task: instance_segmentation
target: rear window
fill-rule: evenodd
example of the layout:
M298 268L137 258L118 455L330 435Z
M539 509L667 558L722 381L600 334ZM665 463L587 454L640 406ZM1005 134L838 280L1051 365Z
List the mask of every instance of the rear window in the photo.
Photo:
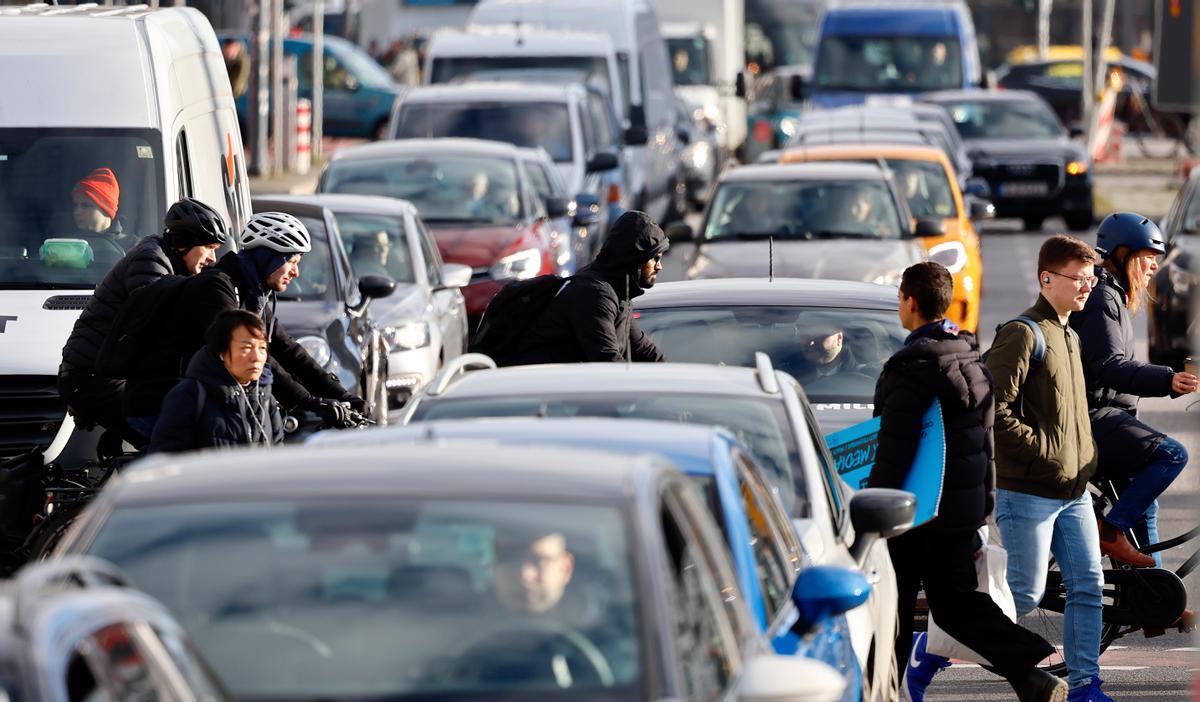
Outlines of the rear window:
M523 102L519 103L408 103L400 107L392 136L397 139L448 137L473 138L504 142L523 147L544 148L555 162L571 162L574 155L571 124L566 103L550 102Z

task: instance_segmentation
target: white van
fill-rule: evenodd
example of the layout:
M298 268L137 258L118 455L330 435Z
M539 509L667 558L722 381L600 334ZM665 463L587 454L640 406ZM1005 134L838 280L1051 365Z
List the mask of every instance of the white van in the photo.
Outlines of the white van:
M481 0L470 16L470 26L528 26L603 32L609 36L616 53L622 95L628 95L629 106L622 116L628 128L626 154L634 207L645 211L659 221L668 214L679 165L679 142L674 132L673 83L665 45L654 8L647 0Z
M662 32L667 44L677 94L717 129L718 142L725 154L734 153L744 141L747 129L747 112L745 99L737 96L738 79L745 66L744 39L744 25L741 0L662 0L658 7L663 20Z
M124 252L109 235L84 236L73 218L72 193L76 183L98 169L109 169L117 187L106 184L104 192L116 202L115 222L129 242L162 231L162 219L169 204L188 194L216 207L238 231L250 214L249 191L233 97L218 41L207 19L194 8L169 8L30 5L0 8L0 207L0 402L6 417L0 425L0 459L41 448L47 462L88 454L85 437L70 442L74 427L56 391L56 377L64 345L92 290Z

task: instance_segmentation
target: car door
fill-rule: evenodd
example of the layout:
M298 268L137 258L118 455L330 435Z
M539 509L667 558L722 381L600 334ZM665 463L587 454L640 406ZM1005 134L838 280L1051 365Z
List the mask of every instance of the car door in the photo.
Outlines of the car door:
M467 321L464 297L459 289L451 288L443 288L441 269L443 262L434 240L419 216L410 215L406 220L406 227L411 237L415 238L427 284L430 288L430 298L433 309L433 322L441 329L442 345L442 360L446 362L466 352L467 330Z
M367 135L369 127L363 124L368 115L361 114L357 92L359 88L357 79L327 45L324 52L325 67L323 89L323 107L324 135L331 136ZM296 48L298 63L299 95L312 98L312 48L310 44L297 44Z
M362 295L335 219L327 210L326 220L329 233L330 257L337 285L340 289L344 310L343 315L348 347L359 364L360 377L364 384L359 389L360 396L374 403L378 397L381 385L386 382L386 353L379 330L370 313L370 306L361 309Z

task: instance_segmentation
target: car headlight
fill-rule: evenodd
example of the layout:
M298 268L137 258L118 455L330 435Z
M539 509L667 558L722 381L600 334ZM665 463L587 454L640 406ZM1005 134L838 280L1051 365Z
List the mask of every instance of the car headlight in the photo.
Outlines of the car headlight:
M708 142L699 142L691 146L688 155L688 160L693 168L699 170L705 169L709 161L710 153L710 148Z
M893 286L898 287L902 279L902 271L893 271L875 277L871 282L876 284Z
M1071 176L1078 176L1085 175L1088 170L1088 163L1081 161L1072 161L1067 164L1065 169L1067 174Z
M489 272L491 277L496 280L503 280L512 279L523 280L532 278L538 275L542 265L542 254L540 250L535 248L529 248L502 258L490 267Z
M963 244L957 241L939 243L929 250L929 259L942 265L952 274L956 274L964 268L968 259L966 250Z
M383 329L383 337L392 350L411 350L425 347L429 345L431 338L430 326L424 322L410 322L394 326L389 326Z
M306 350L318 365L324 368L328 366L332 358L331 348L328 343L324 338L316 336L303 336L296 340L299 345Z
M1173 290L1180 295L1188 295L1190 287L1196 283L1196 277L1188 269L1175 265L1168 267L1168 274Z
M796 132L798 124L798 120L791 118L782 118L779 123L779 130L790 139Z

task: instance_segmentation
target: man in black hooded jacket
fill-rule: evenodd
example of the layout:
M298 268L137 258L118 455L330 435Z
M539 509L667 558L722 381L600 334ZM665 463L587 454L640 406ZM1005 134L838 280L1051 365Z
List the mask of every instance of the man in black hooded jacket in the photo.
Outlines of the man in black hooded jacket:
M944 318L953 294L953 278L942 265L928 261L906 269L899 290L899 314L902 325L911 332L903 347L887 361L878 380L874 400L876 415L881 417L877 458L868 481L869 487L902 488L920 442L922 416L936 398L940 402L945 434L945 474L937 518L887 542L897 579L899 628L895 651L898 669L908 668L904 683L912 699L920 700L934 673L950 664L944 659L924 653L924 641L913 641L913 618L916 595L922 584L933 616L943 630L987 660L992 671L1006 678L1022 700L1065 700L1066 684L1035 666L1055 649L1043 638L1011 622L988 594L977 591L975 560L982 545L976 532L995 508L992 378L980 358L975 338ZM907 665L915 643L913 666Z
M633 321L630 301L652 286L658 273L662 269L661 258L670 245L663 231L646 213L630 211L623 214L610 229L604 244L593 262L567 281L533 326L514 354L513 365L583 362L660 362L665 360L663 354Z

